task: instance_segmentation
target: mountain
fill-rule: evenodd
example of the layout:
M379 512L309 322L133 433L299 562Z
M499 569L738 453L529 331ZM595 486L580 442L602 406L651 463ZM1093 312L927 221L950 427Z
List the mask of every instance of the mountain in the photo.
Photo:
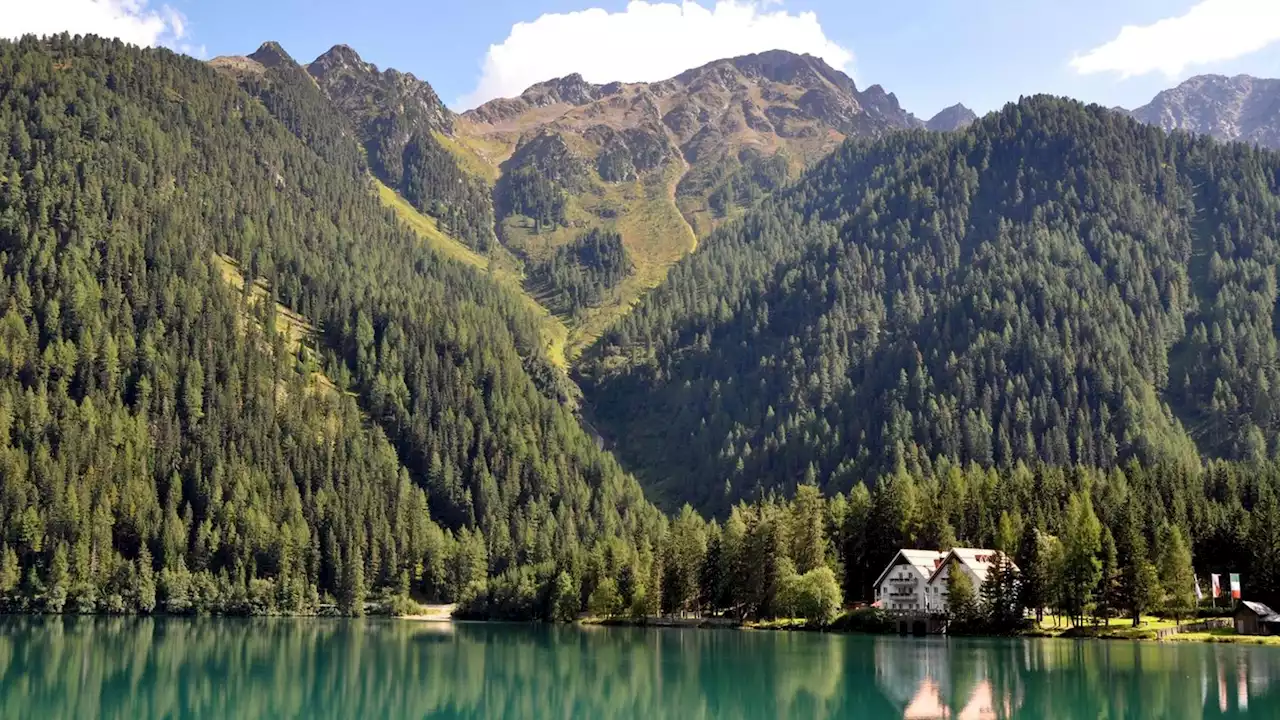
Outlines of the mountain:
M974 112L962 104L956 104L941 111L925 123L925 127L931 131L948 132L966 128L978 119Z
M851 79L816 57L775 51L714 62L661 82L592 84L576 74L534 85L516 98L496 99L461 115L454 127L458 143L495 168L495 206L502 242L535 266L592 228L619 233L633 271L598 295L605 299L568 308L564 313L573 325L571 345L575 354L662 277L669 266L693 250L699 237L796 177L802 168L822 158L849 136L874 136L923 124L901 108L895 96L876 85L860 92Z
M447 110L429 84L408 74L367 64L349 46L337 45L307 66L305 70L362 144L372 174L408 206L429 217L443 236L461 241L478 264L495 267L568 328L551 328L559 352L572 359L621 316L712 228L750 208L850 137L876 137L891 131L925 126L878 85L860 91L849 77L814 57L775 51L714 62L662 82L593 84L576 74L536 84L516 98L497 99L459 116ZM215 66L246 84L263 75L263 67L290 68L296 65L278 45L270 42L246 58L217 58ZM621 247L610 251L613 266L595 265L578 250L591 236L617 238Z
M577 612L596 583L622 574L650 573L664 520L630 476L584 432L556 384L562 377L543 352L537 319L521 298L472 267L439 255L384 207L367 176L361 139L313 79L276 46L209 64L162 50L145 50L103 38L61 36L0 43L0 118L11 142L0 164L0 603L6 611L265 613L363 612L366 600L401 608L409 598L462 602L469 612L515 618ZM409 97L428 97L413 80L331 65L323 77L349 73ZM433 115L404 110L425 124Z
M1190 574L1189 547L1213 573L1247 568L1258 598L1280 598L1280 524L1275 316L1280 158L1272 153L1159 130L1099 108L1032 97L953 133L887 129L852 138L802 176L725 220L579 362L590 427L577 416L566 376L546 347L545 319L495 260L452 238L448 167L488 185L478 142L414 79L366 66L339 47L311 74L276 44L207 64L163 50L66 35L0 42L0 119L9 147L0 161L0 611L51 613L352 613L411 610L415 600L457 602L468 617L543 619L715 611L727 617L797 617L828 623L902 545L1000 547L1030 571L1057 542L1084 561L1065 579L1028 571L1028 598L1041 578L1067 589L1053 605L1111 613L1153 561L1171 578ZM525 263L524 285L568 317L620 299L643 259L617 225L589 225ZM603 162L585 163L583 136L548 128L524 139L492 189L542 234L573 220L571 189ZM721 72L841 85L811 62L784 68L758 60ZM605 173L647 166L652 146L620 128ZM610 443L663 503L693 502L725 519L709 523L691 507L665 518L604 445ZM542 88L543 108L584 102L595 91L574 79ZM451 162L389 167L435 142ZM867 116L894 116L892 95L866 91ZM382 177L431 200L436 219L422 215Z
M441 229L481 253L487 253L495 241L492 200L488 184L465 169L447 146L457 118L441 101L430 85L411 74L390 69L383 71L361 59L356 52L346 45L337 45L316 59L305 70L354 128L365 149L373 173L421 211L437 219Z
M1207 135L1222 140L1237 140L1272 148L1280 148L1280 79L1264 79L1243 75L1228 77L1220 75L1202 75L1191 78L1172 89L1161 92L1148 104L1129 112L1135 119L1169 130L1183 130Z
M1278 452L1280 381L1273 272L1280 255L1280 155L1159 130L1093 106L1040 97L1013 104L957 133L904 132L846 144L758 210L714 233L587 354L579 368L594 423L659 501L674 507L687 501L708 512L725 513L732 502L811 481L833 494L901 467L921 473L939 457L1008 469L1018 463L1115 467L1127 462L1198 466L1201 456L1261 460Z
M307 71L334 101L339 110L346 114L360 116L364 122L374 122L374 129L388 136L387 145L398 146L404 142L399 136L422 131L450 132L455 115L447 109L429 84L416 78L413 74L390 69L380 72L376 66L363 61L353 49L346 45L336 45L307 66Z

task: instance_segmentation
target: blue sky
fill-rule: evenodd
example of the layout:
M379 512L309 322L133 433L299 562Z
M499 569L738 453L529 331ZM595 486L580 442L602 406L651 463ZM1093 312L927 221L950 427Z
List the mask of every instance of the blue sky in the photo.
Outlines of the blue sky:
M513 95L532 81L579 70L590 80L655 80L719 56L782 46L821 55L852 74L861 88L877 82L897 95L905 107L923 117L958 101L983 113L1027 93L1052 92L1104 104L1134 107L1189 76L1209 72L1280 77L1280 0L918 0L914 3L853 0L684 0L659 0L629 5L625 0L366 0L360 3L313 0L0 0L0 35L65 30L115 35L144 44L162 44L200 56L249 53L265 40L276 40L305 64L337 42L351 45L369 62L410 72L432 83L442 97L458 110L494 95Z

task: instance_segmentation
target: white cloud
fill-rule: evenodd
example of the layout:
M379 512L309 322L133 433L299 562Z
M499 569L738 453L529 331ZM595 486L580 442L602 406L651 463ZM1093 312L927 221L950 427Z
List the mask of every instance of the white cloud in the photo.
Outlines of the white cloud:
M192 54L201 55L205 50L183 42L187 35L187 21L180 12L166 5L154 10L148 7L147 0L0 0L0 37L15 38L26 34L49 35L66 31L72 34L91 34L118 38L129 43L145 46L161 45Z
M621 12L611 13L598 8L562 14L545 14L531 22L515 24L502 44L491 45L483 64L482 75L474 91L457 102L460 107L474 107L493 98L515 96L534 83L578 72L591 82L625 81L634 82L662 80L714 60L779 48L819 56L835 67L850 71L854 54L826 37L814 12L792 14L780 9L767 9L780 1L718 0L709 8L692 1L657 3L634 0Z
M1069 65L1081 74L1115 72L1126 78L1159 71L1173 78L1189 67L1233 59L1254 52L1280 40L1280 0L1203 0L1180 16L1163 19L1147 26L1125 26L1114 39L1071 60Z

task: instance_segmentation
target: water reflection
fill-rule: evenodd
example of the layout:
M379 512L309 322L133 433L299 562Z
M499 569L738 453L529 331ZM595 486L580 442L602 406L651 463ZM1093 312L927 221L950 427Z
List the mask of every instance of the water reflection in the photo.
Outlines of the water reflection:
M1280 703L1267 694L1280 669L1280 649L1242 646L1080 641L1017 640L905 640L884 638L876 641L876 683L900 717L921 720L1036 717L1136 717L1187 718L1244 716L1280 717Z
M443 626L397 621L292 620L0 618L0 718L306 717L731 718L837 717L978 718L1060 717L1119 718L1280 717L1280 706L1269 691L1280 670L1280 649L1199 645L1166 645L1088 641L907 639L738 631L599 629L484 624Z
M982 720L1011 717L1022 704L1024 694L1021 675L1017 671L1020 645L1008 642L990 643L954 641L938 638L915 640L881 638L875 643L876 683L904 717L914 720L937 720L953 718L968 720Z

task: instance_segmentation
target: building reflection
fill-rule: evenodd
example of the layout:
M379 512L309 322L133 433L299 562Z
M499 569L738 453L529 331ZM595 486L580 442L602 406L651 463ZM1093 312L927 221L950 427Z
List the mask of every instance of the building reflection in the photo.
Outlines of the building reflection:
M1280 656L1274 648L1236 646L1052 640L1002 641L881 638L875 645L875 682L897 716L909 720L970 720L1027 717L1147 717L1178 718L1275 716L1276 704L1268 695Z
M992 720L1011 717L1022 702L1020 674L1016 671L1017 655L1011 647L956 645L944 640L907 640L885 638L876 644L876 680L881 690L908 720Z

